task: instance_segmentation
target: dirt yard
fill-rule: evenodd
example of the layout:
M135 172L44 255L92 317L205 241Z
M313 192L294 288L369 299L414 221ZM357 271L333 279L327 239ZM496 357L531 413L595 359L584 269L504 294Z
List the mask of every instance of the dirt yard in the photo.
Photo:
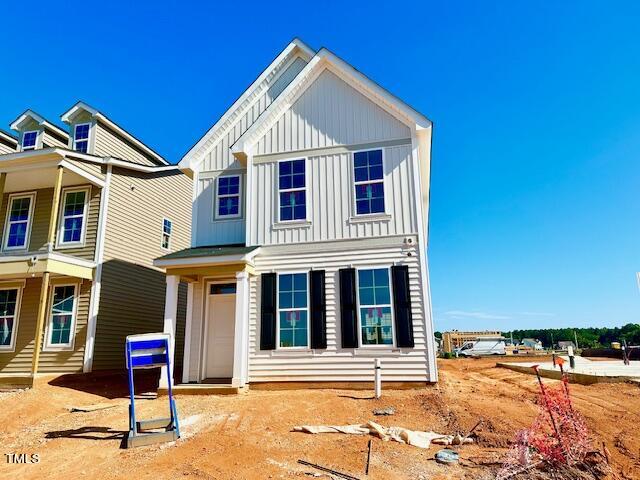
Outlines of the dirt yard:
M384 391L382 400L373 400L369 391L326 390L254 391L238 396L179 396L177 402L184 437L176 443L127 450L120 447L127 428L127 401L124 375L117 377L116 385L104 386L104 378L59 380L36 390L0 393L0 453L39 454L39 463L7 464L5 454L0 460L0 478L5 479L169 479L182 478L205 479L264 479L313 478L317 471L296 463L299 458L333 468L363 479L407 479L494 478L499 463L517 430L529 426L538 410L535 404L537 388L535 377L495 367L495 359L440 360L440 385L422 390ZM610 452L613 473L609 478L640 479L640 387L628 384L602 384L591 386L571 385L576 408L585 416L592 431L594 448L602 449L603 441ZM444 466L433 461L434 455L442 446L433 445L427 450L373 438L369 477L364 476L368 437L331 434L310 435L290 431L297 425L364 423L374 419L382 424L446 433L465 432L483 418L484 423L477 430L478 444L459 447L462 465ZM156 399L151 394L138 401L144 418L163 416L167 397ZM68 406L82 406L97 403L113 404L113 408L86 413L69 413ZM389 417L373 417L372 409L392 405L398 413Z

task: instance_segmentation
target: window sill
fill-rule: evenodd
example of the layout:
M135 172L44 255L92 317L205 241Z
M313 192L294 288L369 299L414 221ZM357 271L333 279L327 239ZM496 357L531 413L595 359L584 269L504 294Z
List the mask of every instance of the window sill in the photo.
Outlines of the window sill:
M313 356L315 352L313 349L302 348L300 349L289 349L271 350L271 357L289 357L302 356L306 357Z
M272 225L272 229L275 230L291 228L311 228L311 222L307 220L298 220L300 221L277 222Z
M354 349L354 356L374 357L378 356L382 354L398 354L402 352L402 348L388 347L361 347Z
M386 222L391 220L392 216L389 214L370 214L366 215L351 216L348 221L348 222L352 224L356 224L369 222L376 221L384 221Z
M212 223L216 223L233 222L242 221L245 219L241 216L229 216L227 217L215 217L212 219Z
M58 244L55 246L55 250L76 249L85 247L85 243L83 242L81 243L74 243Z

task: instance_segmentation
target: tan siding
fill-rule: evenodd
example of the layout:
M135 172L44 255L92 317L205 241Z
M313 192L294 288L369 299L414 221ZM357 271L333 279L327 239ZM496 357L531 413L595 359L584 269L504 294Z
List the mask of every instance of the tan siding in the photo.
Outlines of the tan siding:
M46 251L46 247L53 196L53 188L36 190L36 195L29 246L29 251ZM100 187L91 187L86 229L85 246L77 248L72 248L54 249L59 252L92 261L94 258L100 203ZM7 210L9 194L5 194L0 205L0 218L2 222L3 236ZM62 210L62 202L60 207Z
M144 165L157 165L157 162L152 160L150 156L141 152L140 150L119 136L98 121L95 127L95 140L94 153L99 156L110 156Z
M4 143L0 140L0 155L17 152L16 151L16 148L15 148Z
M26 284L23 290L17 334L15 351L10 353L0 351L0 373L29 373L31 369L32 357L34 346L35 327L42 280L39 278L26 279ZM39 373L74 373L82 370L91 284L91 281L85 281L81 284L78 301L75 334L75 342L73 351L51 352L43 351L41 355Z
M105 166L87 162L80 161L68 159L66 161L83 170L103 180L105 179L105 172L106 168Z
M183 174L175 171L153 174L137 173L115 167L111 177L100 304L97 325L93 369L104 369L123 368L123 347L125 337L131 334L162 331L163 325L166 281L164 273L151 266L154 259L167 253L161 246L162 218L169 218L173 223L171 251L187 248L190 243L190 230L191 180ZM186 287L181 287L179 297L176 345L181 352L183 347Z
M45 128L43 138L43 143L45 147L58 147L67 148L69 143L68 136L62 140L60 138L60 134L56 133L55 136L49 129Z

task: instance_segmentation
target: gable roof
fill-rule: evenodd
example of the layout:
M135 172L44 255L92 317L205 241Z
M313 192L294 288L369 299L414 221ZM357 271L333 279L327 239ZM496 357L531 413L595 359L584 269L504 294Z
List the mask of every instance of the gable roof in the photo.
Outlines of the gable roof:
M184 156L179 163L180 168L193 169L195 165L199 164L207 150L213 146L224 134L228 128L234 125L235 120L244 114L245 109L252 105L252 100L265 89L271 79L295 56L300 56L308 61L315 55L314 51L298 38L294 38L285 48L263 71L256 79L225 112L218 120Z
M276 100L270 104L260 117L240 136L231 149L233 154L241 158L245 157L253 146L279 119L284 112L291 107L306 89L310 87L313 82L321 72L328 68L375 103L402 122L418 130L429 129L432 124L429 119L364 75L352 66L325 48L322 48L284 90Z
M143 152L148 155L160 165L169 165L169 162L148 146L111 120L101 112L85 103L81 101L79 101L61 116L61 120L66 123L71 123L75 115L76 115L81 111L85 111L130 142Z
M42 116L30 109L28 109L20 115L10 124L10 129L18 131L21 127L28 119L32 119L40 125L45 127L64 137L64 138L68 138L68 133L63 129L48 121Z

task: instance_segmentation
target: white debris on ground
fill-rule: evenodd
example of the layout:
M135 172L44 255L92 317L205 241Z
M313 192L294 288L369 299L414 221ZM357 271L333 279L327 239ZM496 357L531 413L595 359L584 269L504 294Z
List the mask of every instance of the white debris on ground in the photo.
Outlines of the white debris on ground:
M294 427L293 431L313 434L326 433L339 433L355 435L373 435L385 441L391 440L425 449L429 447L431 443L442 445L458 445L462 444L473 443L473 440L459 435L445 435L430 431L417 431L411 430L401 427L385 427L371 421L365 424L357 425L329 426L322 425L314 426L307 425Z

